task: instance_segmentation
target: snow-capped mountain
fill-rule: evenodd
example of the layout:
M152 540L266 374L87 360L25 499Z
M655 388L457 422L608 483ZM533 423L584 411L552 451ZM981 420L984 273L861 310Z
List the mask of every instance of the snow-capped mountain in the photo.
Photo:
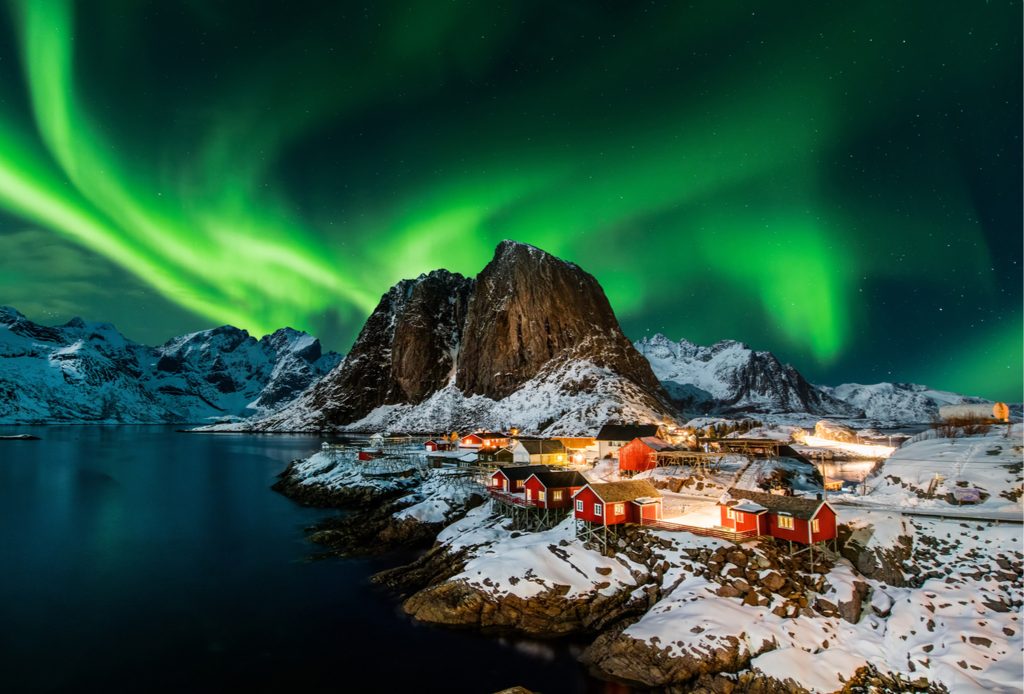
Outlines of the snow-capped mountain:
M740 342L724 340L709 346L696 345L684 339L675 342L660 334L636 342L636 348L649 361L654 372L674 402L685 411L691 413L806 413L815 415L854 418L863 416L863 409L854 403L847 402L811 384L792 366L783 364L770 352L753 350Z
M932 389L919 384L882 382L868 385L849 383L833 387L820 386L821 390L858 408L863 409L867 417L874 420L913 423L927 423L938 417L940 407L946 405L987 403L991 401L979 397L967 396L951 392Z
M226 428L271 431L331 430L374 431L382 428L429 431L476 426L518 426L524 430L540 432L595 430L608 420L671 420L674 410L648 364L625 337L598 281L578 267L526 244L504 241L497 248L493 259L474 280L441 270L396 284L384 296L362 330L345 362L287 407L267 417Z
M110 324L87 322L77 318L57 327L39 326L11 307L0 307L0 423L99 422L149 423L174 422L197 422L265 413L282 406L339 363L341 357L334 353L322 354L318 339L286 327L257 341L244 330L226 326L178 337L157 348L129 341Z

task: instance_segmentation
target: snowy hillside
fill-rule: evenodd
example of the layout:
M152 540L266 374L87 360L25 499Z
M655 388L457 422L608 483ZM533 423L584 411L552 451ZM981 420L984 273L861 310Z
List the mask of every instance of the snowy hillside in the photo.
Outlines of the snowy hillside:
M564 434L596 434L599 428L608 421L669 421L670 415L659 402L638 385L608 369L584 360L572 360L546 369L506 398L495 400L482 395L466 396L452 383L417 405L403 404L379 406L363 418L341 428L352 432L401 431L431 432L478 428L504 429L515 425L525 433ZM302 431L319 425L319 411L308 392L286 409L259 421L217 426L219 430Z
M769 413L805 413L849 418L862 416L861 408L838 399L812 385L792 366L783 364L770 352L753 350L738 341L725 340L706 347L683 340L676 342L659 334L639 341L634 346L648 359L655 374L674 401L688 413L731 413L746 412Z
M833 396L865 411L867 417L874 420L914 423L927 423L936 418L940 407L946 405L977 403L989 402L982 398L966 396L951 392L932 389L918 384L883 382L869 385L849 383L833 387L821 386L821 390Z
M129 341L110 324L86 322L76 318L61 326L49 327L34 323L12 308L0 307L0 423L95 422L153 423L168 422L197 422L265 413L288 402L341 361L336 353L321 354L319 342L307 334L285 328L257 341L243 330L227 326L182 336L156 348Z

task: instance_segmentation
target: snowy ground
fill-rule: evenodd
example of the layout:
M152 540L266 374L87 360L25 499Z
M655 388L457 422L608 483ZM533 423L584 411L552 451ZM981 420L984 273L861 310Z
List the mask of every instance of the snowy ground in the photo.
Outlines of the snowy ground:
M490 515L489 504L473 510L464 518L445 529L438 538L438 542L447 543L453 551L473 547L474 557L467 562L464 571L450 580L462 581L498 597L510 594L523 598L530 598L559 586L569 587L565 595L570 598L598 594L611 595L623 589L631 590L637 585L632 571L643 571L643 567L623 557L608 558L595 551L585 549L576 541L573 520L568 518L550 530L533 533L511 533L506 529L507 519Z
M880 473L868 483L869 489L868 500L874 503L923 509L948 509L953 507L949 500L958 490L973 488L983 492L984 501L961 507L982 512L1022 512L1021 495L1024 490L1024 446L1021 439L1024 426L1015 424L1010 437L1006 438L1004 429L995 429L984 435L951 439L943 438L928 439L906 444L886 461Z
M915 558L920 568L946 574L928 579L919 588L896 588L859 576L844 559L826 576L830 587L820 596L835 604L852 600L854 580L866 583L872 588L868 606L857 623L818 615L789 619L774 614L769 607L757 607L714 594L718 585L682 568L691 563L681 551L686 548L728 546L725 542L681 533L657 533L675 543L668 555L673 568L664 578L665 585L682 582L624 634L669 650L678 655L709 652L725 635L737 635L748 653L758 653L767 641L776 648L753 659L751 668L782 680L791 678L813 691L834 692L861 665L870 662L883 671L899 673L912 680L923 676L945 684L952 692L1021 692L1021 627L1019 610L1008 606L1024 600L1019 573L1012 579L999 565L1021 560L1020 526L965 526L951 521L904 521L891 516L860 520L884 525L875 539L889 541L901 534L911 534L925 550ZM920 537L937 538L938 545L925 544Z

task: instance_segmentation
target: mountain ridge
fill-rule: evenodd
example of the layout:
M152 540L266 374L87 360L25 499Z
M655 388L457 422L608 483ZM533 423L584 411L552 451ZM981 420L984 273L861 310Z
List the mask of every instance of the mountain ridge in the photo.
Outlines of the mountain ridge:
M126 338L111 324L74 318L59 326L42 326L10 307L0 307L0 423L199 423L213 419L248 416L274 410L292 399L341 360L340 354L322 352L318 339L287 327L258 339L233 326L222 326L175 337L159 346L146 346Z

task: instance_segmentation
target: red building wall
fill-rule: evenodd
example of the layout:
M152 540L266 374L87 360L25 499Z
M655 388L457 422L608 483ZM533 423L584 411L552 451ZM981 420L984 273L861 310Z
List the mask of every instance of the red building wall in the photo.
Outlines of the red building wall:
M660 520L661 516L661 509L662 505L659 501L659 503L640 506L636 504L628 504L634 509L633 513L637 518L637 522L641 522L641 518L648 520Z
M526 498L534 503L536 507L553 509L560 508L569 508L573 506L573 494L579 489L578 487L560 488L546 488L538 479L531 477L526 481L525 488L528 493ZM556 491L562 491L562 499L559 501L553 501L553 493ZM539 492L545 492L545 501L539 501Z
M501 489L505 491L509 491L508 479L502 471L499 470L491 475L491 483L490 488L494 488ZM493 484L496 480L497 485Z
M805 544L830 540L836 538L836 515L829 506L821 506L815 517L819 522L819 531L809 535L810 521L797 518L792 519L794 526L792 530L781 528L778 524L778 516L772 513L769 523L769 534L777 538Z
M653 450L638 438L633 440L620 448L618 454L620 471L633 473L646 471L654 468L655 464L652 458Z
M818 542L836 539L837 529L837 520L835 512L828 506L822 506L815 517L819 520L819 528L818 532L812 532L813 541Z
M629 520L629 502L619 502L622 506L622 514L615 514L615 504L606 504L588 487L584 487L576 496L573 501L574 516L578 519L593 523L612 525L624 523ZM601 504L602 514L596 514L594 510L594 504ZM577 505L578 501L583 501L584 505L581 512Z
M754 531L760 534L768 534L767 513L759 515L740 511L735 511L735 520L728 518L728 514L729 508L725 505L720 506L721 522L722 527L735 530L737 532L743 532Z

